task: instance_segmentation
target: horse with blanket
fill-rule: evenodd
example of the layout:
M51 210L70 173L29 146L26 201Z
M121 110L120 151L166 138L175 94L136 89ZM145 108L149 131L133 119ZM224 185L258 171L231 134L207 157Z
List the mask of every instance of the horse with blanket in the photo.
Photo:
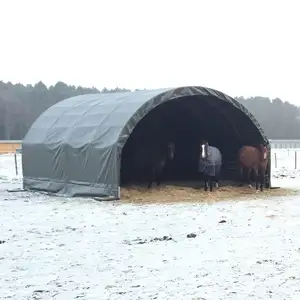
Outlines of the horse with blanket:
M222 163L222 155L218 148L209 145L207 140L203 140L201 143L200 148L200 154L198 166L198 172L203 174L204 176L204 184L205 182L204 190L207 191L208 189L208 185L209 183L210 192L212 192L213 186L213 181L217 182L216 183L216 188L218 188L219 184L219 179L221 171Z

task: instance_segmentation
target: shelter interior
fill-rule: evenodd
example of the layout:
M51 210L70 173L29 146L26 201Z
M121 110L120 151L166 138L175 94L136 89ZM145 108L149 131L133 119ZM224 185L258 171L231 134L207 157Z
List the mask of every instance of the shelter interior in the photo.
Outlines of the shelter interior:
M121 185L130 183L143 182L147 180L147 172L141 168L136 168L138 163L135 160L141 152L141 148L147 148L150 153L161 142L166 143L170 141L175 143L175 155L173 161L167 165L163 180L169 181L188 181L201 179L197 170L200 152L200 140L207 139L210 145L218 148L222 154L223 162L221 180L237 181L238 177L237 166L237 154L239 149L244 145L258 145L262 140L261 134L247 115L242 111L230 103L211 96L189 96L175 99L166 102L151 110L137 125L126 142L122 150L121 171ZM150 155L144 153L142 159L146 162Z

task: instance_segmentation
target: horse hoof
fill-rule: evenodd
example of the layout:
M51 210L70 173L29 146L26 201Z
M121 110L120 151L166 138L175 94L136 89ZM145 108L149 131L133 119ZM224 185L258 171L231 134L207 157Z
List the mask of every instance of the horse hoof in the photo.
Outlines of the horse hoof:
M219 188L219 184L217 182L215 186L217 188Z
M249 184L248 187L252 189L253 188L251 184Z

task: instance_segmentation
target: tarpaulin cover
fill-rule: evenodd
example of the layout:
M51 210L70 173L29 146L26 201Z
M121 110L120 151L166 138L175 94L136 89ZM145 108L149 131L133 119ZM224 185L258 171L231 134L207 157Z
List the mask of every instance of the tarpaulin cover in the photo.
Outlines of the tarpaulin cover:
M264 141L269 145L268 141L257 121L241 104L232 98L216 90L200 87L180 87L182 88L149 90L131 92L90 94L73 97L62 101L49 108L34 122L23 141L23 185L25 189L39 190L69 196L98 196L119 198L121 151L128 137L139 121L149 112L157 106L167 101L188 96L201 96L218 98L235 106L251 119Z

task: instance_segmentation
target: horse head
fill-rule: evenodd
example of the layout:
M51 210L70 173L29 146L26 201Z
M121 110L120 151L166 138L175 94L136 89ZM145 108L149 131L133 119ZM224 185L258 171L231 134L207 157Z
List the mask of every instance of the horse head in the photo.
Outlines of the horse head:
M262 161L264 161L268 159L268 149L265 144L260 144L259 146L261 154L262 154Z
M207 158L208 154L208 141L206 140L202 140L200 146L200 157L203 159Z
M168 152L168 158L171 160L173 160L174 156L175 149L175 145L174 142L168 142L167 146Z

